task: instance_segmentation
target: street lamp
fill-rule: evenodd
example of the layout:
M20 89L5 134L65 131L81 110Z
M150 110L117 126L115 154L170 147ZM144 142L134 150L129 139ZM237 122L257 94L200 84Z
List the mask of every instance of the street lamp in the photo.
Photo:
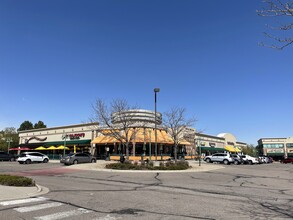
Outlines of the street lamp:
M157 109L156 105L157 101L157 92L160 92L160 89L159 88L155 88L154 90L155 96L155 160L157 160Z
M8 143L8 152L9 154L10 144L12 142L13 142L12 138L7 138L6 142Z
M64 144L63 157L64 159L65 157L66 143L67 134L68 133L63 133Z

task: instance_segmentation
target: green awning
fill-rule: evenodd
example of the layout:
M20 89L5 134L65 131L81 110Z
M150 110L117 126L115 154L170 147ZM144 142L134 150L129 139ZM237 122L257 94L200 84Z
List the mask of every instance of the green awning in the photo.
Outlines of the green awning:
M70 145L83 144L90 144L91 140L89 139L87 140L72 140L72 141L70 140L66 141L66 145ZM64 141L57 141L55 142L48 142L44 143L45 146L60 145L64 145Z
M227 151L223 148L209 147L200 147L201 149L201 151L211 151L209 152L222 151L222 152ZM197 147L197 151L199 151L199 147Z

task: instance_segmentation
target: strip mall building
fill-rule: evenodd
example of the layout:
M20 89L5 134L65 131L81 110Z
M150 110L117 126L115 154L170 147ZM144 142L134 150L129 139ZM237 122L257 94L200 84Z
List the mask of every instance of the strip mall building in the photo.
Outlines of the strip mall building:
M19 148L10 150L33 150L42 151L53 159L57 159L65 152L90 152L98 158L104 159L105 157L118 155L126 153L124 148L118 140L111 136L107 135L107 128L100 127L98 123L81 124L39 129L27 130L19 132ZM157 112L156 123L157 123L156 130L154 125L155 121L154 112L146 110L132 110L125 113L127 119L127 115L132 115L132 120L134 119L138 122L133 128L132 134L135 134L129 145L130 156L139 156L143 155L148 156L174 156L174 146L172 138L165 129L161 126L162 120L162 115ZM215 136L198 133L192 128L187 128L184 134L184 141L181 141L178 147L178 155L191 157L198 154L200 148L201 154L208 155L217 152L222 152L226 151L233 152L241 152L241 148L247 146L246 143L238 142L233 134L223 133ZM112 123L119 123L119 115L114 113L112 119Z
M293 137L290 137L286 138L262 138L258 140L258 148L261 154L269 156L277 160L289 157L293 157Z

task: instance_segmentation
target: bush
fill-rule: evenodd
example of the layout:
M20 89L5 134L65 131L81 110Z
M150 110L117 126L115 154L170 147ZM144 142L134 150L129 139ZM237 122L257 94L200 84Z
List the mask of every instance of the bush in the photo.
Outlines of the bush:
M10 186L35 186L35 182L30 178L20 176L4 175L0 175L0 183L1 185Z
M185 170L189 168L190 168L188 162L184 161L177 161L176 163L172 161L165 162L160 162L159 166L154 166L154 165L153 161L149 161L149 163L144 163L140 165L140 164L133 162L135 163L132 163L128 161L129 162L122 163L118 163L108 164L107 163L106 168L110 169L125 170Z

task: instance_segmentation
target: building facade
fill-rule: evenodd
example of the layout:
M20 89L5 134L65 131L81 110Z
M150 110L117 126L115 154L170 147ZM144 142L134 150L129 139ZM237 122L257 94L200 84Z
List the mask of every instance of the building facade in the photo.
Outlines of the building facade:
M51 157L61 154L65 153L78 151L87 152L94 152L93 146L91 142L96 135L96 130L98 126L98 123L89 123L85 124L81 124L64 126L48 128L35 129L29 130L19 131L19 148L9 149L12 150L22 151L37 150L42 151L47 154Z
M197 152L202 154L203 155L210 155L214 153L220 152L224 152L239 153L242 151L242 148L247 147L247 143L237 141L235 136L230 133L223 133L219 134L216 136L209 135L201 133L196 133L195 138L196 146L196 150Z
M270 156L276 160L285 158L293 156L293 137L289 137L287 138L262 138L258 140L258 145L259 153L262 155Z
M14 149L19 152L22 150L33 150L42 151L53 159L57 159L56 155L60 155L71 152L89 152L98 158L102 159L107 158L111 155L119 155L127 153L122 139L114 135L110 132L118 131L120 135L128 136L128 151L131 156L174 156L174 142L167 129L162 126L162 114L158 112L155 116L155 112L141 109L131 109L133 110L124 111L117 113L113 113L111 118L113 127L112 128L100 126L98 123L90 123L64 126L38 129L27 130L19 132L19 147ZM218 152L241 152L241 148L248 145L242 142L237 141L235 136L229 133L222 133L216 136L209 135L196 132L196 128L185 128L176 151L178 156L194 156L199 154L208 155ZM127 129L122 128L127 121ZM129 136L124 134L126 130L128 131Z

